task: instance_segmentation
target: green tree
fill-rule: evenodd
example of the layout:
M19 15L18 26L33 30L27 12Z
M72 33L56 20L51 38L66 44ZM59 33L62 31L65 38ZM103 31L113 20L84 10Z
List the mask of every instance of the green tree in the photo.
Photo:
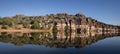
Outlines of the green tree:
M57 30L57 22L54 22L53 28L53 32L56 32Z
M38 21L34 21L34 22L31 28L34 29L40 29L40 26Z
M22 23L25 29L26 28L30 28L30 23L27 21L26 21Z
M14 25L13 21L12 23L11 21L8 25L9 27L13 27Z
M64 27L65 31L69 31L70 30L70 26L67 25Z

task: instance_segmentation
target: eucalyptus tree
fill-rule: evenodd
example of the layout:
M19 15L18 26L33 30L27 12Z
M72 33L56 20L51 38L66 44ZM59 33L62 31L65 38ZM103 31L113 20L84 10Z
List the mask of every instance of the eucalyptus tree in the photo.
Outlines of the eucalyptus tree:
M31 28L34 29L40 29L40 25L38 21L35 20Z

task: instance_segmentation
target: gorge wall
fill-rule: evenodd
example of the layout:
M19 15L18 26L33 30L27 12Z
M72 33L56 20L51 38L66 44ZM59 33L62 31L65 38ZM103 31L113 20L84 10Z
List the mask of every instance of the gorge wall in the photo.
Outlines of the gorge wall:
M10 30L15 29L20 29L18 30L27 29L34 29L43 30L47 30L56 31L54 32L58 31L65 32L63 31L68 31L68 32L70 31L79 33L84 32L82 33L91 32L96 32L103 33L101 32L113 33L120 32L120 26L116 25L107 24L96 20L91 18L92 17L86 17L85 15L81 14L70 15L65 13L63 14L51 14L43 16L25 16L21 14L11 17L4 17L0 18L0 29L9 29L7 30L12 29Z

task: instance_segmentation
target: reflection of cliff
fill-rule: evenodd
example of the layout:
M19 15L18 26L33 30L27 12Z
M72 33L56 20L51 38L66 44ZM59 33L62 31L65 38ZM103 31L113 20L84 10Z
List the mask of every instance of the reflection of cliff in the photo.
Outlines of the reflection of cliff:
M94 34L94 35L90 33L84 34L69 33L62 33L58 32L56 33L51 34L49 33L34 33L20 34L23 36L18 36L15 34L1 33L0 37L0 41L3 42L12 43L16 45L32 44L37 45L44 45L50 47L63 48L72 47L81 48L86 46L87 45L91 45L91 44L96 42L102 39L115 36L119 36L120 34L118 33L110 33L98 34ZM17 36L14 36L15 35Z

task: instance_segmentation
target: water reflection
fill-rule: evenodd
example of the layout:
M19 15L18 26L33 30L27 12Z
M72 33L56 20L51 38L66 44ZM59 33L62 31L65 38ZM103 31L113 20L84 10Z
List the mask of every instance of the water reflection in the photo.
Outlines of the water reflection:
M84 33L80 34L73 32L68 33L68 32L63 33L63 32L48 33L19 33L21 32L11 33L1 32L0 35L0 42L10 43L14 44L18 46L21 46L27 44L41 45L45 45L47 47L63 48L73 47L78 48L82 48L86 46L87 45L91 45L91 44L103 39L115 36L120 36L120 34L118 33Z

